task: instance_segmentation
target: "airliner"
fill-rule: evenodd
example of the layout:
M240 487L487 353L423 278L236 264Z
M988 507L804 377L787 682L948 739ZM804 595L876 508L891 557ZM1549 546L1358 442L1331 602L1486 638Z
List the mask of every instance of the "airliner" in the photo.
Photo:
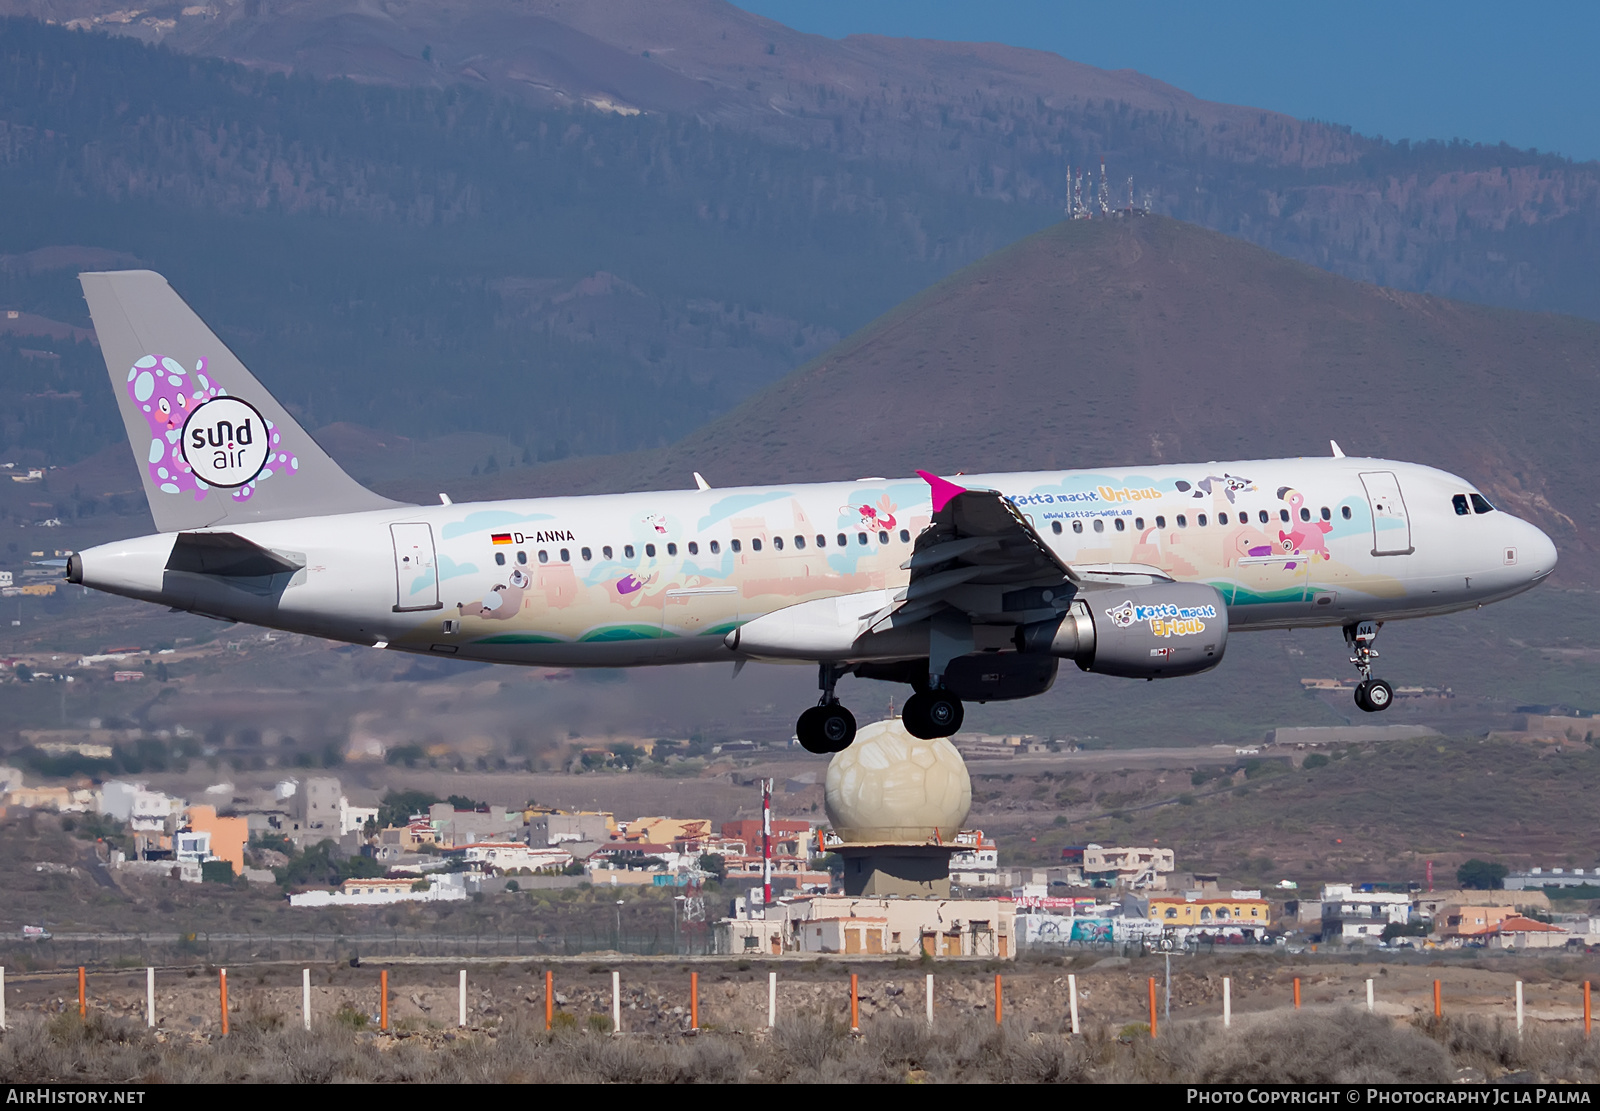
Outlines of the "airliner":
M81 282L159 533L78 551L68 559L67 581L188 612L394 651L541 667L627 667L719 661L815 664L821 697L798 717L796 739L812 753L840 752L855 739L856 721L835 694L845 675L909 684L901 722L918 738L949 737L962 726L965 704L1032 697L1052 687L1061 659L1089 672L1144 680L1197 674L1220 664L1231 631L1339 626L1360 677L1354 701L1368 713L1389 708L1395 691L1372 671L1375 639L1384 622L1470 609L1524 592L1552 573L1558 552L1542 530L1497 508L1469 481L1422 464L1345 456L1335 442L1329 457L900 478L713 489L696 473L695 489L454 504L412 505L384 498L358 484L332 460L156 272L83 273Z

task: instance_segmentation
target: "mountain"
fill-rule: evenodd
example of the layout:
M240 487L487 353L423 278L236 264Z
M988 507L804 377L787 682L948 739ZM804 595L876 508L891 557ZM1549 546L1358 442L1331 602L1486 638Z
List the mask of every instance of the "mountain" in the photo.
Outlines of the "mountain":
M1108 201L1119 206L1148 199L1155 211L1214 228L1344 275L1385 285L1483 302L1600 317L1600 166L1510 148L1452 142L1394 143L1256 108L1210 103L1133 71L1104 71L1045 52L998 45L854 36L839 40L801 33L718 0L264 0L127 7L125 0L0 0L0 11L165 44L183 52L234 59L259 69L398 86L474 88L540 106L584 106L601 111L682 116L811 152L913 172L937 191L1059 210L1068 202L1067 167L1089 168L1088 201L1095 204L1097 162L1109 160Z
M695 469L717 486L907 474L919 467L943 473L1325 455L1333 438L1351 455L1399 458L1437 466L1473 480L1498 504L1539 524L1557 540L1567 581L1592 578L1600 565L1594 477L1600 470L1600 324L1575 317L1484 307L1355 282L1208 230L1157 216L1062 222L955 273L667 450L612 460L579 460L471 485L455 497L685 487Z

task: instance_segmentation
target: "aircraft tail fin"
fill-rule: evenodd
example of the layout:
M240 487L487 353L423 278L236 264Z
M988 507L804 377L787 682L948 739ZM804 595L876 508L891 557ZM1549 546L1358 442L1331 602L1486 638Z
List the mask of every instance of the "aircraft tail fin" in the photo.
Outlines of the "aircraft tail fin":
M252 521L374 510L399 505L364 488L341 469L157 273L143 270L80 274L80 280L158 531L173 532Z

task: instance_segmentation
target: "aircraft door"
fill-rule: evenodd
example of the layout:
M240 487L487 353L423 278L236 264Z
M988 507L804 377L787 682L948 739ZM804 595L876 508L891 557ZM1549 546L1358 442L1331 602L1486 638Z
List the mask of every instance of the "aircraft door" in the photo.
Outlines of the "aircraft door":
M394 612L428 611L443 608L439 596L438 569L431 526L425 522L393 523L390 528L394 550L397 590Z
M1359 476L1364 486L1372 515L1374 538L1373 556L1408 555L1414 552L1408 513L1396 475L1392 471L1364 472Z

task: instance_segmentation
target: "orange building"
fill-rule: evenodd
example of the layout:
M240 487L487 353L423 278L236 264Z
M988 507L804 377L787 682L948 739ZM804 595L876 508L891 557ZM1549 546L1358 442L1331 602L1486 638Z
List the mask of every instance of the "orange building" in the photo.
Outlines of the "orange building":
M1481 906L1451 905L1445 907L1435 928L1442 938L1483 936L1495 932L1502 922L1517 915L1514 906Z
M210 853L215 858L229 861L233 866L236 876L242 874L244 867L244 850L248 840L248 821L243 817L218 817L215 807L208 805L193 805L184 814L185 828L191 831L210 833Z

